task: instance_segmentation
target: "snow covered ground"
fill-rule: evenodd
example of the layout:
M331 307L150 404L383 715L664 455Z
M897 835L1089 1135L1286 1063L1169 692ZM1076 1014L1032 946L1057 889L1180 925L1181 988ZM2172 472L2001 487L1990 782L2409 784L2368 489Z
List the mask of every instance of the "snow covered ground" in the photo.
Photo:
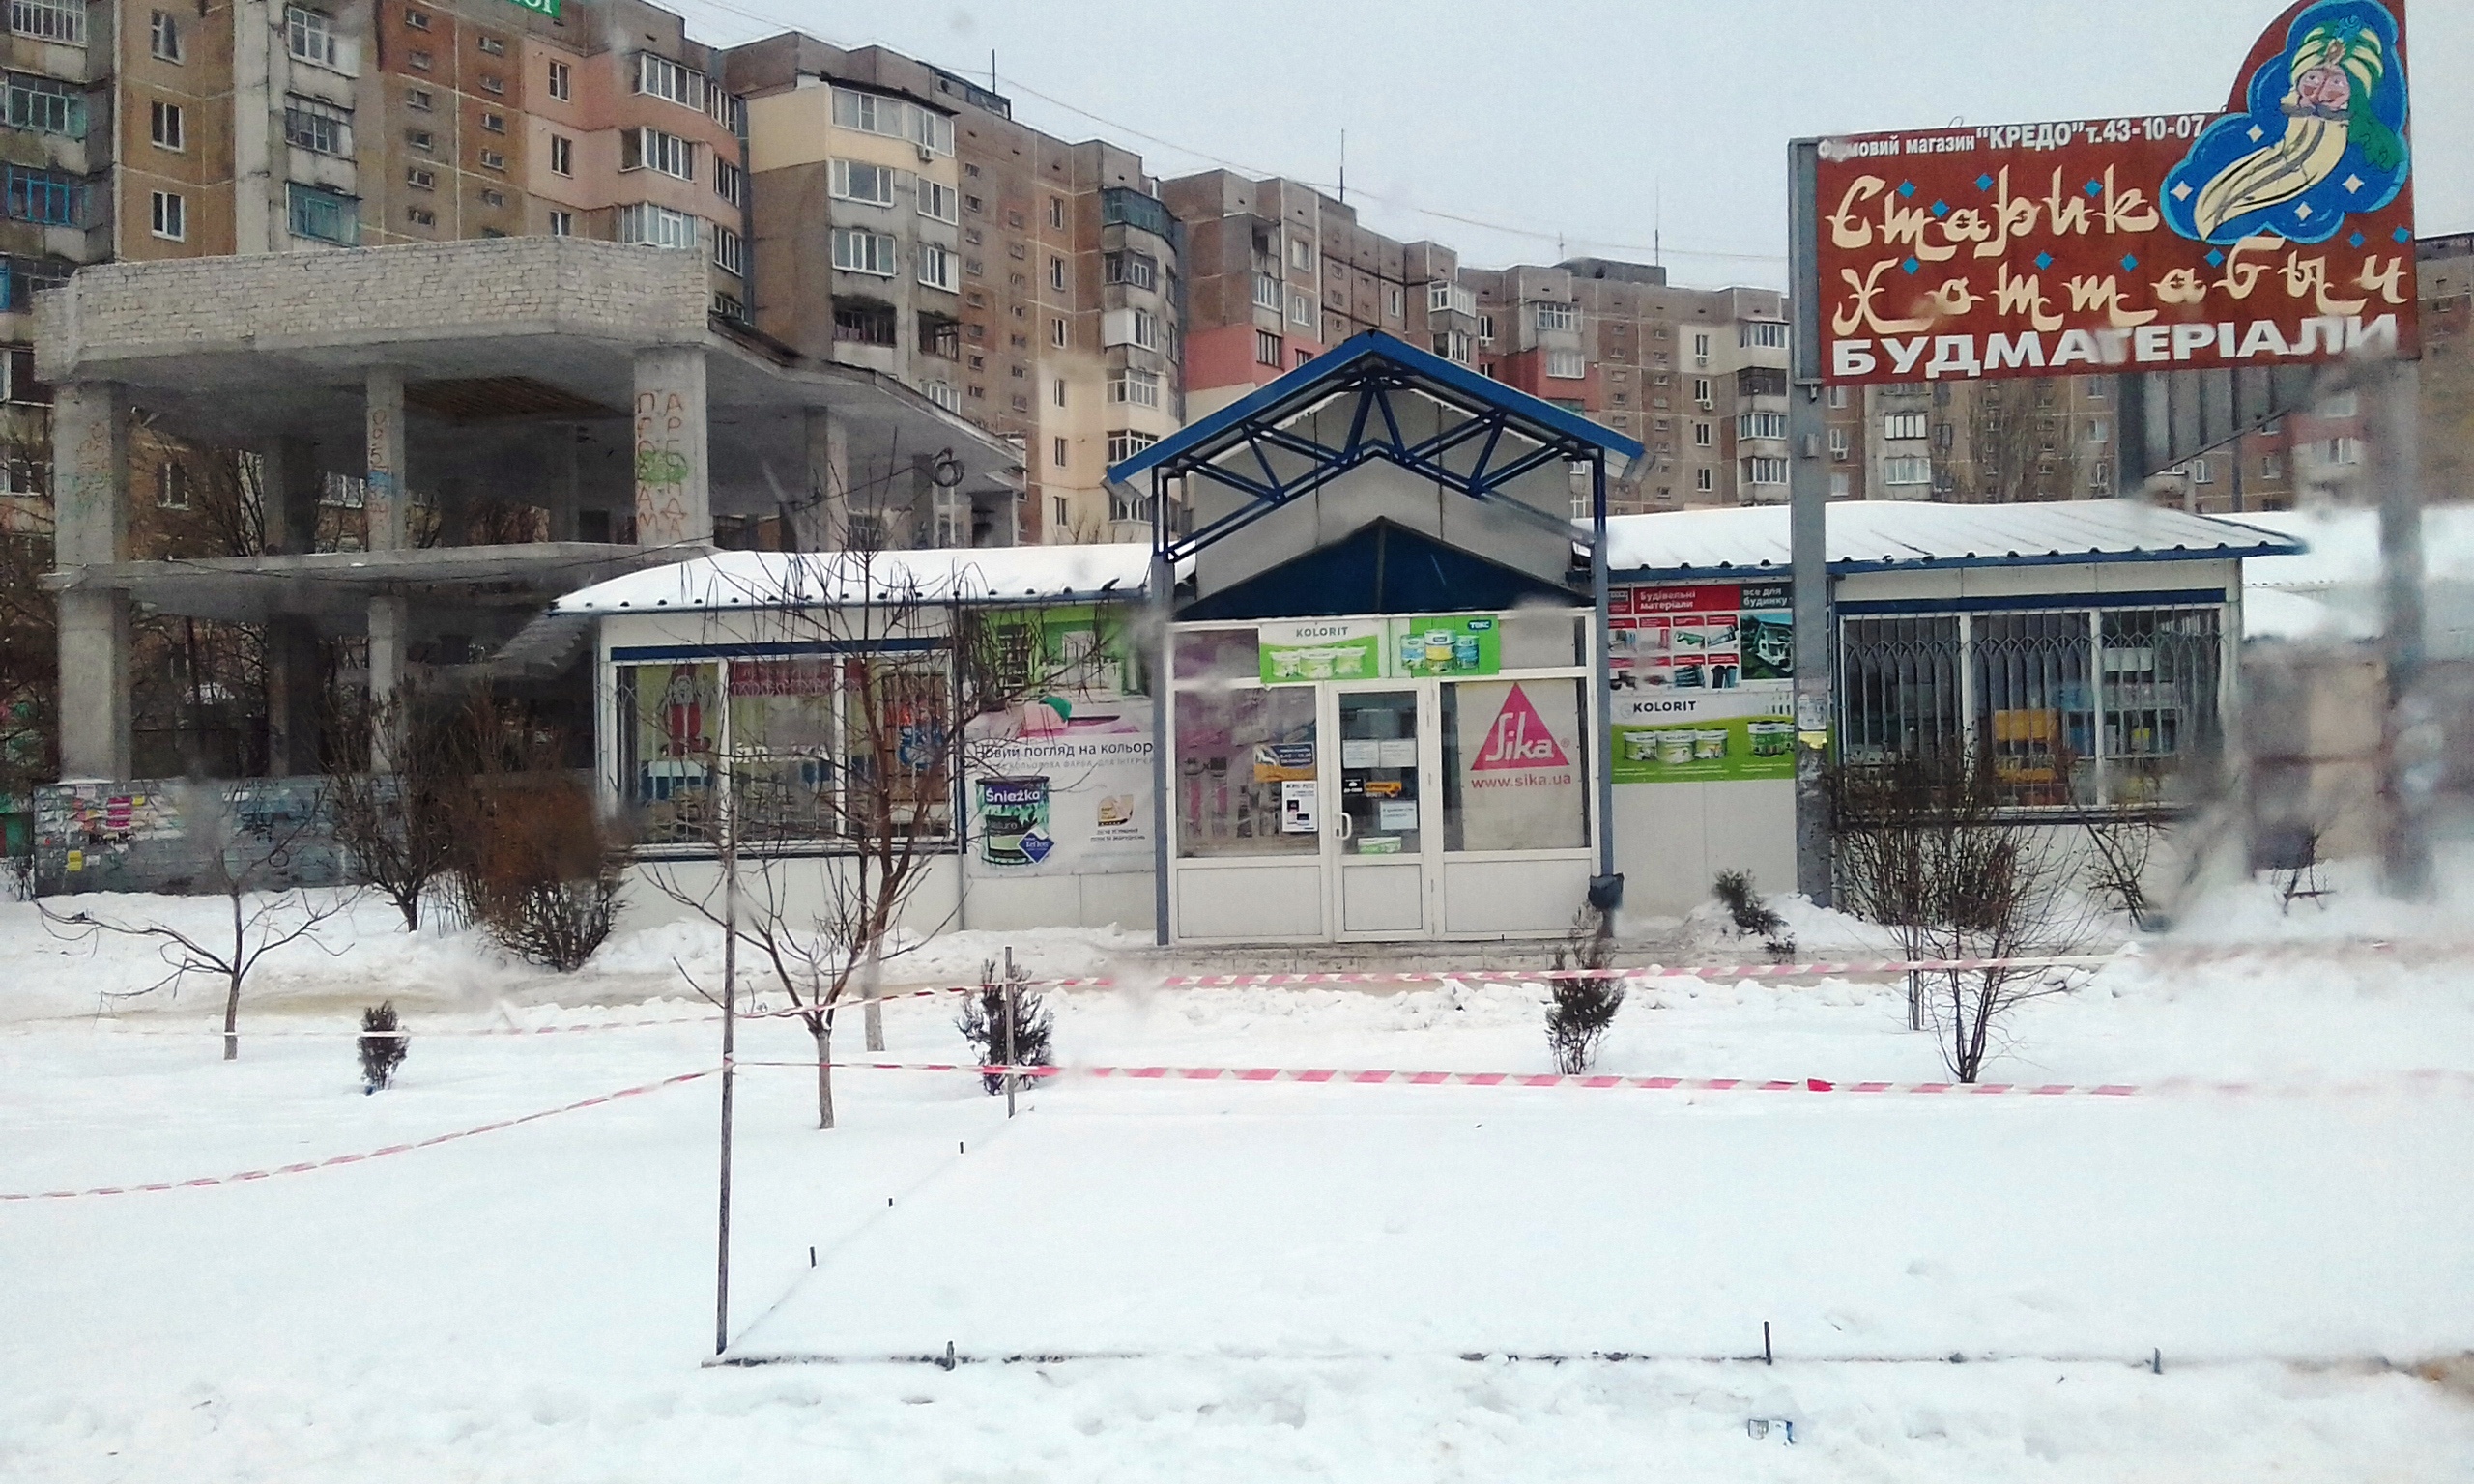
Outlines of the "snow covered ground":
M2032 1082L2258 1081L2257 1094L2159 1090L2116 1099L1057 1081L1035 1090L1015 1121L965 1076L849 1070L838 1081L844 1128L817 1133L808 1073L752 1070L740 1078L732 1354L832 1361L712 1369L713 1078L364 1163L200 1189L0 1204L0 1479L666 1479L752 1473L907 1479L1444 1478L2461 1479L2474 1460L2474 988L2457 950L2463 904L2375 917L2391 947L2295 940L2332 928L2239 892L2184 920L2205 925L2025 1013L1996 1076ZM326 955L273 960L238 1063L221 1064L205 993L96 1021L97 994L152 978L142 950L54 942L20 905L0 906L0 1192L124 1184L273 1167L414 1141L714 1065L715 1028L670 960L705 976L711 948L681 928L628 937L574 980L508 967L462 936L403 938L366 902ZM1056 995L1060 1061L1545 1070L1536 989L1474 984L1415 990L1122 990ZM1612 1072L1916 1081L1941 1074L1891 985L1659 983L1634 990L1600 1058ZM416 1036L401 1086L360 1096L349 1017L381 993L406 1004ZM885 1011L896 1057L950 1060L964 1049L945 1001L910 1000ZM1102 933L1015 937L1039 973L1088 973L1125 945ZM993 940L942 943L905 979L969 975ZM796 1060L806 1038L780 1022L747 1029L743 1055ZM518 1037L475 1031L646 1019L677 1023ZM944 1351L970 1361L951 1371L881 1358ZM1753 1418L1792 1419L1796 1443L1747 1435ZM2328 918L2367 904L2345 882Z

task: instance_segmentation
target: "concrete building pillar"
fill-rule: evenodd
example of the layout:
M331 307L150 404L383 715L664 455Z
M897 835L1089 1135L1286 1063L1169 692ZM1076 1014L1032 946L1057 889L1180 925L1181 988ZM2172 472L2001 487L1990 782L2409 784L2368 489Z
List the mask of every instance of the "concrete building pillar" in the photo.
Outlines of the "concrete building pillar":
M709 544L713 533L709 477L706 367L702 348L662 346L638 349L634 358L633 459L636 499L637 545L650 547L688 543Z
M799 551L841 551L849 546L849 484L848 465L849 441L846 425L829 409L810 408L805 414L806 491L790 513L790 544Z
M392 771L403 728L410 723L406 671L408 602L398 595L371 598L368 611L368 683L372 721L370 743L371 769L376 772Z
M76 383L59 386L52 411L56 565L65 571L127 559L129 524L129 405L125 387L115 383ZM77 586L59 593L59 728L63 777L121 781L131 772L129 600L125 590Z
M372 367L366 374L364 400L366 549L373 551L397 551L407 547L406 434L404 412L404 380L399 368Z
M577 541L582 479L582 429L560 424L550 429L557 441L550 461L550 473L546 485L548 525L547 539L556 542Z
M297 554L314 551L323 480L315 461L315 444L298 438L279 438L258 450L261 470L265 549L270 553Z
M299 777L320 772L318 734L322 699L315 628L306 617L280 614L269 617L265 637L268 745L267 777Z

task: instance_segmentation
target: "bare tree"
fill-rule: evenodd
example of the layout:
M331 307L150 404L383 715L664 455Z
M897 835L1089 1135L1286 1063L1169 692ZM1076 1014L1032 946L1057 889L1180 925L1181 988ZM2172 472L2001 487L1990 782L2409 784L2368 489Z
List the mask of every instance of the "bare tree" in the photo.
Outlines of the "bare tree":
M348 910L356 894L347 888L323 896L305 888L278 886L294 851L303 845L320 821L316 803L289 819L254 819L240 806L246 789L197 784L187 788L182 812L194 856L204 862L203 882L225 902L227 930L197 931L84 909L64 914L38 903L50 930L86 941L101 933L155 941L168 974L135 992L106 992L106 998L129 998L179 987L190 975L206 976L224 985L223 1060L238 1059L238 1012L246 978L268 955L302 941L335 954L317 934L319 926Z
M2071 888L2078 871L2066 832L2013 809L1987 759L1948 754L1906 756L1887 762L1839 768L1830 776L1834 838L1842 898L1853 911L1891 928L1905 957L1917 960L1994 960L2068 955L2085 946L2095 929L2095 915ZM2068 982L2045 969L1998 966L1911 973L1910 1025L1934 1030L1944 1066L1960 1083L1975 1082L1988 1054L2004 1046L2004 1023L2025 1003L2067 989Z
M586 777L564 767L565 736L520 704L476 695L469 699L448 732L446 768L465 777L440 790L449 834L453 897L460 915L526 960L563 972L578 970L604 942L615 925L627 856L624 836L603 811Z
M410 690L399 688L394 694L371 700L357 697L339 708L331 732L336 744L327 755L327 796L332 812L335 837L358 875L395 904L409 932L418 929L423 903L459 860L455 826L462 793L478 767L466 707L446 714L424 714ZM369 739L382 728L393 744L373 757Z

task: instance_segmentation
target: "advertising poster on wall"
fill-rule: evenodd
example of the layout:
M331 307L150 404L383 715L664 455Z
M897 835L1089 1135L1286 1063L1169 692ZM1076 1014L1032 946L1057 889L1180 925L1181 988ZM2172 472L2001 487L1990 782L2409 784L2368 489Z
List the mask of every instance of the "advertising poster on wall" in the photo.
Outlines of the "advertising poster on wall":
M1781 581L1719 585L1657 585L1619 588L1610 593L1608 649L1613 690L1610 753L1614 781L1621 784L1792 780L1794 773L1793 684L1795 668L1791 584Z
M1383 675L1383 620L1374 618L1321 618L1264 623L1260 626L1258 643L1261 681L1267 684L1295 684L1334 680L1374 679Z
M1390 651L1395 663L1391 674L1401 678L1429 676L1450 677L1495 675L1500 670L1500 622L1495 614L1456 614L1391 620L1395 638Z
M1148 870L1152 864L1152 703L1147 698L1128 698L1108 705L1078 710L1074 725L1050 731L972 744L972 874L983 877Z

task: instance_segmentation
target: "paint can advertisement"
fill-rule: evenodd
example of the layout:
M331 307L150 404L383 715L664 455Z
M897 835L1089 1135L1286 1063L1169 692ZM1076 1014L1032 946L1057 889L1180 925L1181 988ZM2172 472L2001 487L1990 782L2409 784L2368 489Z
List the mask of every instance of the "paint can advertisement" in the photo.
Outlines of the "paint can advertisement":
M1034 866L1045 860L1054 847L1050 813L1050 780L1044 777L984 779L978 783L981 859L995 866Z
M973 743L971 794L973 842L966 860L971 874L985 878L1149 870L1152 858L1152 702L1146 698L1127 698L1107 704L1078 708L1061 728Z

